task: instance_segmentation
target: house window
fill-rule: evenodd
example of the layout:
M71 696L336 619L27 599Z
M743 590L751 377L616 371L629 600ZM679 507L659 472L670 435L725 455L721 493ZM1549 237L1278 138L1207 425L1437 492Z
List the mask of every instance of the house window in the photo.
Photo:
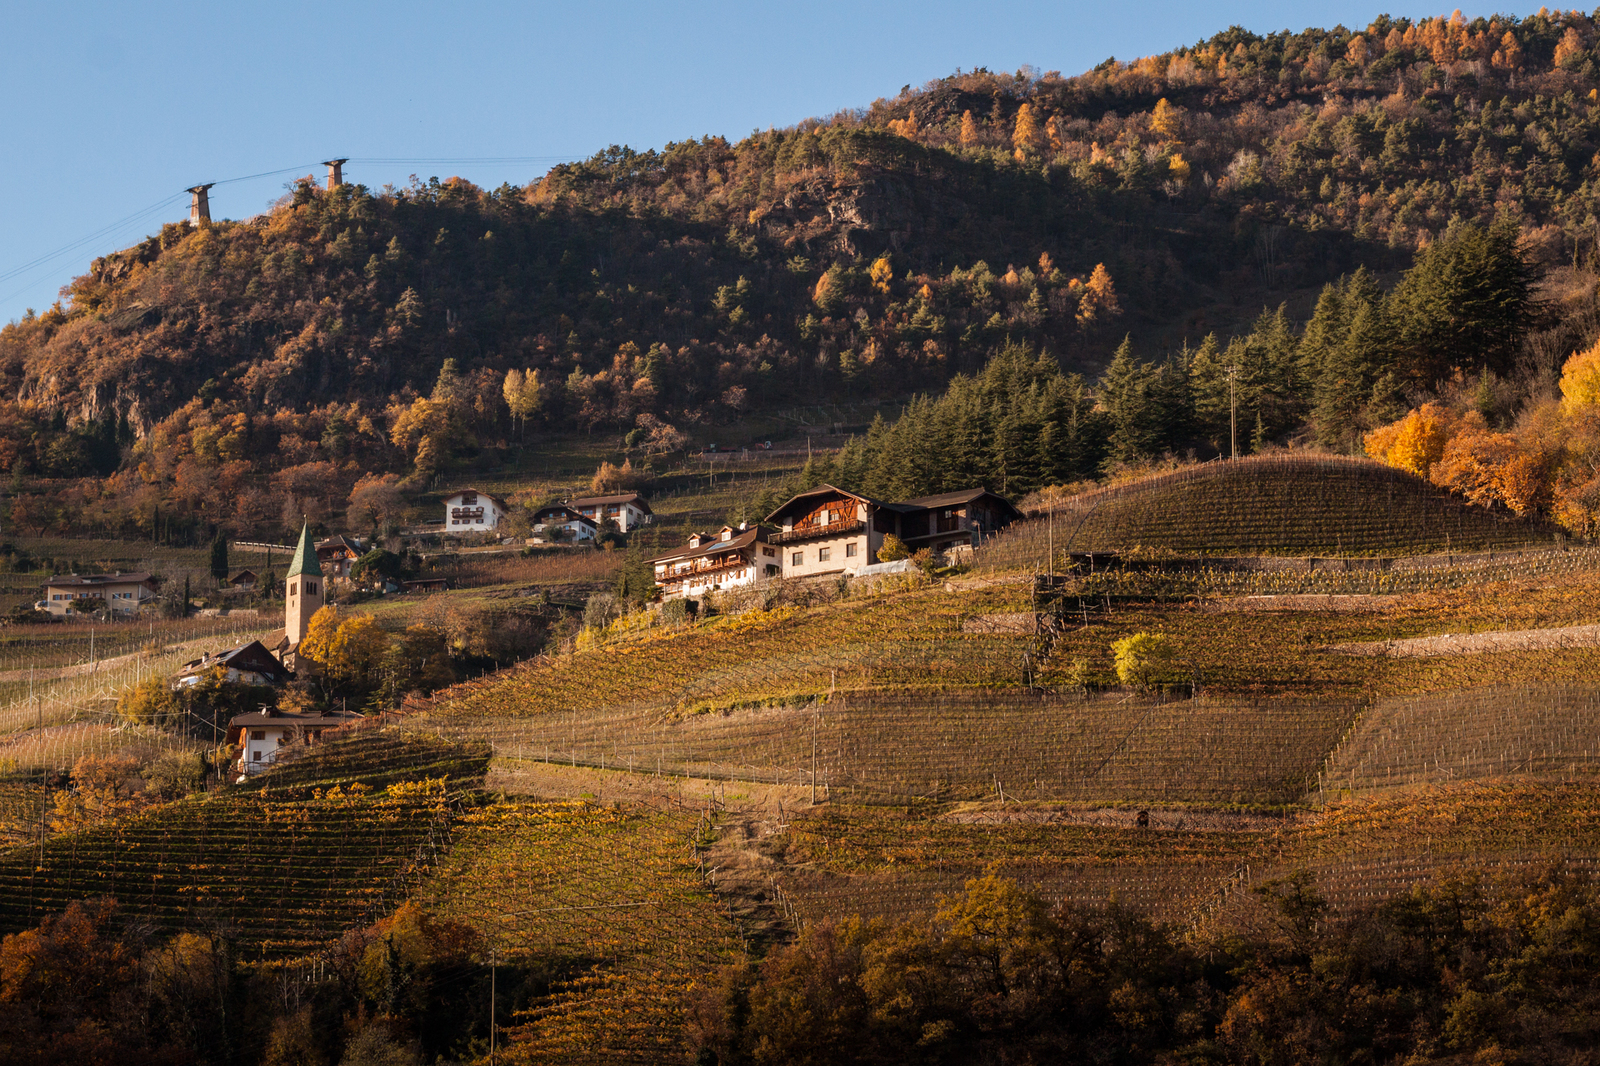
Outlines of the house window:
M856 557L858 553L858 544L855 542L846 543L845 550L845 554L847 558Z
M827 562L831 560L831 548L820 548L818 551L818 562Z
M259 750L255 750L251 752L252 757L252 761L259 762L262 757L262 752Z
M803 565L804 561L803 552L797 552L792 553L791 560L791 565L798 567Z
M250 736L252 740L265 740L265 730L252 730Z

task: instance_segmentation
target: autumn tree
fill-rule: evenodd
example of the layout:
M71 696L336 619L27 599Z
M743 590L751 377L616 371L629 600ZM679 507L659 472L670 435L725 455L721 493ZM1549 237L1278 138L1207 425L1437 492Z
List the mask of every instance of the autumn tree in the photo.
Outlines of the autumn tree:
M971 111L967 109L961 116L958 139L961 147L975 147L979 141L979 131Z
M1157 103L1151 114L1150 122L1151 130L1164 140L1177 140L1182 130L1182 118L1180 109L1171 104L1164 96Z
M527 419L538 412L543 400L542 389L538 369L521 370L513 368L506 372L503 384L504 397L512 418L519 422L524 433Z
M1023 103L1018 110L1015 120L1012 138L1013 147L1017 159L1021 160L1029 153L1037 151L1044 142L1044 135L1031 104Z
M376 474L368 473L358 481L350 493L346 517L351 528L377 532L380 527L397 523L403 516L405 504L399 485L400 478L394 473Z

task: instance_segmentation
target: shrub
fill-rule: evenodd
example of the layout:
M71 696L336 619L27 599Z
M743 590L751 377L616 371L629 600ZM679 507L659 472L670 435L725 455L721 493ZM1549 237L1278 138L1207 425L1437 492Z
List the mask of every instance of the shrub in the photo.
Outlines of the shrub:
M1115 666L1119 680L1141 691L1149 689L1171 657L1171 646L1169 640L1163 635L1140 632L1112 643L1111 648L1115 658Z
M142 775L148 787L164 799L178 799L200 790L204 783L206 768L204 759L199 752L167 752L145 768Z
M599 592L590 596L586 603L584 614L584 626L587 628L602 629L621 614L616 595L608 592Z
M685 625L689 620L688 602L682 598L671 598L663 601L660 607L660 620L663 625L670 626Z
M887 534L882 545L877 553L877 560L881 562L891 562L912 557L911 549L895 534Z

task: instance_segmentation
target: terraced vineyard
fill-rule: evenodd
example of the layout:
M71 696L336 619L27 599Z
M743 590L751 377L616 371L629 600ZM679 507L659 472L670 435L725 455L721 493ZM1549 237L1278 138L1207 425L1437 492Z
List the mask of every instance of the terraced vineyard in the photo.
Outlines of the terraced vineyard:
M0 846L17 843L38 836L43 788L39 774L0 775Z
M1334 754L1320 780L1324 795L1329 798L1374 789L1519 776L1560 777L1594 781L1600 773L1600 685L1554 684L1495 686L1379 701L1363 712L1358 726Z
M1375 903L1407 891L1412 885L1458 876L1496 877L1553 865L1600 876L1600 782L1532 782L1515 780L1407 790L1328 807L1318 817L1305 820L1283 833L1266 857L1255 857L1231 885L1225 900L1203 916L1206 923L1219 930L1259 927L1265 919L1259 902L1246 889L1252 884L1302 868L1311 872L1336 914Z
M1464 502L1416 476L1366 459L1329 457L1262 457L1206 464L1081 494L1055 507L1053 520L1028 521L997 537L979 553L980 566L1042 568L1052 542L1056 550L1107 551L1141 546L1197 555L1413 555L1433 552L1505 549L1551 542L1554 530Z
M690 984L737 957L742 947L735 925L699 876L695 849L706 827L698 811L602 808L581 803L497 804L468 813L460 822L453 849L416 896L424 907L476 927L503 960L562 960L585 967L582 973L514 1019L507 1032L514 1061L536 1063L676 1061L683 1053L682 1016Z
M1298 802L1316 779L1317 768L1356 714L1353 704L1062 697L976 690L894 695L850 693L831 702L670 717L642 708L616 707L509 718L441 718L439 722L461 736L492 741L501 757L713 778L733 778L809 787L814 767L819 793L837 797L973 799L999 794L1029 800L1174 802L1260 805Z
M1061 823L1047 810L987 811L969 821L935 813L899 814L879 808L828 807L793 818L782 838L791 868L779 879L783 896L802 922L855 913L895 920L914 913L932 913L942 896L958 893L966 881L994 863L1046 901L1094 907L1114 898L1164 921L1184 922L1220 894L1224 885L1246 864L1274 854L1274 819L1205 820L1179 812L1157 812L1150 829L1136 828L1131 810L1114 819L1121 824L1088 825Z
M140 920L167 932L223 925L234 928L251 957L270 958L303 954L340 935L348 925L371 919L395 905L448 846L453 811L442 790L412 790L396 794L346 795L299 801L273 801L254 794L232 792L170 804L124 823L51 838L43 847L25 845L0 854L0 931L15 933L75 900L111 895Z
M289 754L270 770L243 783L242 789L264 791L276 797L309 795L314 789L357 784L378 790L399 782L442 779L450 789L480 786L487 770L491 750L484 743L464 746L432 736L389 730L368 729L332 738L312 747L288 749Z

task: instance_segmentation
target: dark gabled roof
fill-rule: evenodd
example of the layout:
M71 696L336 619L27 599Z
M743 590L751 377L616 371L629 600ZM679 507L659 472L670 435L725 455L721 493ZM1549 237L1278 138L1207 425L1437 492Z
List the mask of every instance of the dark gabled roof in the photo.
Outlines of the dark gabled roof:
M451 492L444 497L446 502L458 495L470 493L489 498L502 510L510 511L510 507L503 499L494 494L478 490L472 487L466 487Z
M534 521L541 521L547 516L560 515L569 521L579 521L592 527L596 524L586 516L581 514L568 505L558 504L552 504L539 509L533 516Z
M336 535L316 543L315 549L319 554L326 549L332 549L343 548L350 551L359 556L363 553L360 545L343 535Z
M287 677L288 671L272 652L260 641L251 641L239 646L186 663L182 673L187 674L222 666L228 666L257 673L266 673Z
M741 549L765 539L764 532L761 527L757 526L738 533L727 541L713 538L702 543L698 548L686 547L647 559L651 564L686 560L703 556Z
M298 576L323 576L320 562L311 542L308 522L303 527L296 550L285 578L292 578Z
M581 506L621 504L632 503L645 513L653 513L644 497L637 493L627 493L602 496L580 497L567 501L568 506L576 507Z
M862 501L874 507L901 510L899 505L887 504L861 494L848 491L829 484L823 484L813 489L797 494L781 505L762 521L776 523L780 515L797 503L812 497L830 494L836 494Z
M131 572L116 574L64 575L54 576L41 583L41 587L101 587L109 585L130 584L145 584L151 581L152 575L146 572Z
M970 503L981 497L986 496L998 501L1014 514L1018 513L1014 505L1004 498L980 486L906 501L899 506L909 508L932 509Z
M246 568L237 572L230 578L230 582L236 582L243 578L247 577L254 581L260 577L256 571Z

